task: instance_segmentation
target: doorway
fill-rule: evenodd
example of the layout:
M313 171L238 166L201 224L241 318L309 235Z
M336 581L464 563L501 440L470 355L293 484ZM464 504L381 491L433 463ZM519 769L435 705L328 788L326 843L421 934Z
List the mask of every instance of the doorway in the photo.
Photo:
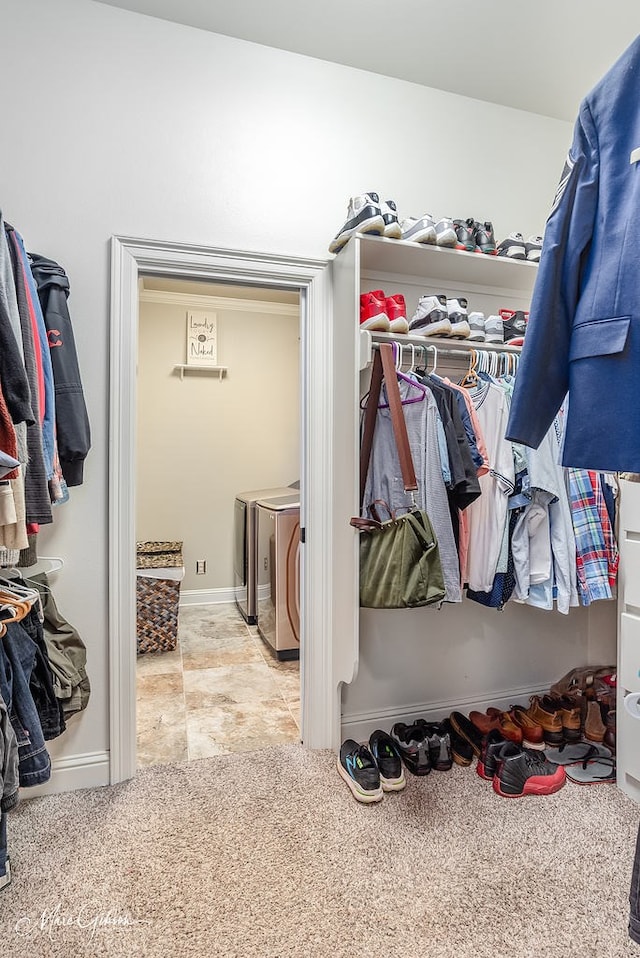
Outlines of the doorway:
M300 741L300 723L299 530L301 471L300 292L144 275L140 277L137 377L136 536L141 556L136 576L137 614L137 768ZM176 551L163 553L161 543Z
M333 541L344 527L343 508L334 507L336 492L332 469L334 418L334 349L329 276L326 261L237 251L114 236L111 245L111 285L109 515L110 778L113 783L133 777L136 771L135 522L136 437L136 374L139 279L143 275L294 290L300 294L301 321L302 493L300 509L300 619L304 641L301 660L301 697L304 703L301 719L301 740L310 748L335 748L340 740L340 681L349 680L341 660L345 626L336 612L334 593L340 590L341 567L335 562Z

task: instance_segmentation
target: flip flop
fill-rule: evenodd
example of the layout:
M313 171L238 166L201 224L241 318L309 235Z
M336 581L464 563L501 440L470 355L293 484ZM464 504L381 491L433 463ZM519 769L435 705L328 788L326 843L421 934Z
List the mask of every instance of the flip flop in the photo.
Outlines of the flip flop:
M544 754L547 759L555 764L568 766L589 760L601 758L610 759L612 755L611 750L604 746L599 744L586 742L577 742L575 743L566 743L558 747L548 747L544 749Z
M602 783L612 783L616 781L616 772L615 759L602 756L597 758L585 759L582 763L569 766L566 769L566 776L569 780L582 785L586 785Z

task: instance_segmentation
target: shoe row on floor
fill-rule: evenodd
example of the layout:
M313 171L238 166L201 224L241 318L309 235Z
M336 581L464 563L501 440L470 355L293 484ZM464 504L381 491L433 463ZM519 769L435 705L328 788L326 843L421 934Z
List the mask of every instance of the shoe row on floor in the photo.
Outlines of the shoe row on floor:
M507 798L552 794L564 785L567 777L582 784L615 781L615 709L606 703L577 694L531 696L529 706L515 705L506 711L491 707L485 712L471 711L468 716L457 710L439 723L419 719L412 723L396 723L389 733L377 729L365 745L349 739L342 744L337 762L337 770L358 801L366 804L380 801L386 792L402 790L406 784L403 767L415 776L427 776L432 770L449 771L453 765L470 766L476 757L478 775L491 783L496 794Z
M389 296L381 289L360 294L360 328L372 331L386 331L417 336L462 339L496 345L505 344L520 345L525 334L528 312L517 310L501 309L499 314L486 317L482 311L468 311L468 300L462 296L448 298L443 294L426 294L420 297L413 317L408 321L404 295L397 293Z
M535 262L539 261L542 245L542 236L531 236L526 240L517 232L512 233L497 245L491 220L479 221L472 217L466 219L445 217L437 219L428 212L419 217L410 216L400 220L395 201L390 199L383 200L374 191L350 198L345 222L330 244L329 252L338 253L354 234L363 233L411 242L441 246L461 251L501 256Z

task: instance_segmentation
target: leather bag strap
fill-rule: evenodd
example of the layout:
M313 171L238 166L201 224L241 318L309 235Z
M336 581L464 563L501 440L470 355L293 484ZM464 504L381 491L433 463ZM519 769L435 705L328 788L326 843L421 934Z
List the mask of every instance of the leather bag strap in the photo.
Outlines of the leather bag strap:
M362 507L370 459L379 400L383 377L386 385L394 435L399 457L405 491L414 491L418 488L402 405L391 344L383 342L375 353L372 374L371 384L365 412L360 462L360 503Z

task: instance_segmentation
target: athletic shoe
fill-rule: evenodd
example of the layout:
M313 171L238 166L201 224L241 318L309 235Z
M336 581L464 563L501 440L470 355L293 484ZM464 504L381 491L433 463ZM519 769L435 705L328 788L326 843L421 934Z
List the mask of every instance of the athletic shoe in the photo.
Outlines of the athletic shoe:
M566 779L565 769L547 760L542 752L526 749L508 741L501 749L498 758L498 767L493 778L493 789L499 795L506 798L515 798L527 795L546 795L554 793L564 786Z
M409 332L427 337L434 336L449 336L451 332L451 323L448 316L446 295L431 294L420 297L414 314L409 325Z
M505 344L516 338L524 337L526 330L527 314L523 311L518 310L514 311L504 309L499 311L503 321L503 337Z
M525 244L526 260L533 262L538 262L540 259L543 242L543 236L529 236Z
M526 259L526 247L523 235L519 232L512 232L503 240L498 244L497 251L497 255L507 258L521 260Z
M385 223L381 208L378 193L366 193L351 198L348 207L347 218L343 226L329 246L329 251L336 254L347 242L351 236L357 233L371 233L380 235L384 233Z
M455 247L457 240L457 236L453 220L447 217L443 217L435 224L436 236L436 245L446 247Z
M399 222L396 205L393 200L384 200L380 202L380 207L384 222L384 228L383 235L388 238L401 239L402 231Z
M425 213L422 217L418 218L412 217L408 217L400 223L403 240L426 244L436 244L436 227L433 218L431 214Z
M496 248L495 237L492 223L488 221L481 222L475 221L475 251L489 255L496 255Z
M469 340L477 342L485 342L485 317L483 312L474 312L469 313L468 320L470 329Z
M406 782L402 765L401 754L396 744L388 734L381 730L375 730L369 738L369 749L379 769L381 788L385 791L398 791L404 789Z
M406 305L404 296L401 294L394 294L385 298L385 309L389 322L391 332L406 334L410 331L406 315Z
M396 723L391 730L391 737L397 746L406 767L411 773L417 776L424 776L430 773L431 767L429 747L425 729L416 723L409 725L402 723Z
M476 222L472 217L465 220L459 219L454 219L453 223L456 234L456 238L455 249L462 251L476 252Z
M443 771L447 771L451 769L453 762L451 740L448 728L445 727L443 722L427 722L422 719L418 719L416 724L421 726L425 731L428 743L430 760L432 768Z
M498 729L493 729L488 734L482 745L481 753L478 759L476 770L478 775L485 780L492 781L494 776L498 770L498 757L503 746L507 744L507 740L502 735Z
M504 343L503 321L500 315L490 315L485 322L485 340L487 344L500 344Z
M360 329L364 329L378 331L390 331L390 321L386 311L386 298L383 290L376 290L374 291L361 294L360 299Z
M446 718L440 724L443 730L449 734L453 761L460 766L467 767L472 764L474 753L473 749L469 742L458 733L454 728L451 722L450 718Z
M359 745L356 741L349 739L342 744L337 762L337 771L349 787L356 800L363 803L371 803L380 801L383 797L379 770L375 760L367 746Z
M447 311L451 326L451 332L449 335L454 338L467 339L470 334L470 327L467 316L467 311L468 301L463 297L459 297L446 300Z

